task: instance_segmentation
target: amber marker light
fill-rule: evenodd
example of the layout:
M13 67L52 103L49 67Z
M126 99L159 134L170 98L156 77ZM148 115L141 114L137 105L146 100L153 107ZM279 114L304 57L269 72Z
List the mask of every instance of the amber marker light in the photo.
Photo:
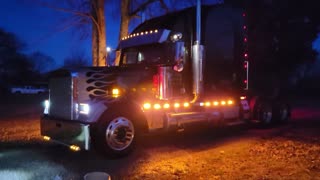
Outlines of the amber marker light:
M119 89L115 88L113 89L112 90L112 95L115 96L119 96L120 94L120 93Z
M69 148L73 151L80 151L80 147L75 145L71 145Z
M232 100L228 100L227 104L228 102L228 105L232 105L233 103L233 101Z
M226 105L226 101L221 101L221 105L224 105L222 106Z
M166 102L163 106L164 109L169 109L170 107L171 106L167 103Z
M208 106L206 107L211 106L211 103L209 102L205 102L205 106Z
M189 107L191 105L187 102L186 102L182 105L185 107Z
M49 141L51 138L48 136L43 136L43 139L47 141Z
M219 104L219 102L218 101L214 101L213 104L214 106L218 106Z
M161 109L161 105L159 104L154 104L154 109L159 110L157 109Z
M144 103L143 106L144 110L145 108L146 110L151 108L151 104L149 103Z
M179 108L180 106L180 104L179 103L175 103L174 106L175 108Z

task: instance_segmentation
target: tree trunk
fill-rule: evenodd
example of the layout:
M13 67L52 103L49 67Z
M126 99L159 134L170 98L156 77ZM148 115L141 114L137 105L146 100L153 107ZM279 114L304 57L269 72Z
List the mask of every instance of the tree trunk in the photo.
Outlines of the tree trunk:
M92 65L95 66L106 66L106 59L107 55L106 48L106 28L104 10L104 0L91 0L91 5L92 11L91 11L93 19L92 18L93 23L92 30Z
M121 0L121 16L120 27L119 40L124 37L128 35L128 30L129 24L131 17L129 15L129 10L130 0Z
M98 48L99 50L98 45L98 36L97 27L93 22L92 27L92 66L98 66Z

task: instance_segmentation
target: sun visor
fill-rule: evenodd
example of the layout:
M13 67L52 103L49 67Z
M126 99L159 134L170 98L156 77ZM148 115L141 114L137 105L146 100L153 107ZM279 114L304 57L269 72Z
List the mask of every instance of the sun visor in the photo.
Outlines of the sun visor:
M168 38L170 34L170 30L164 29L161 29L157 30L153 30L135 33L133 33L127 36L122 38L119 44L118 49L121 49L129 47L144 45L156 43L161 43L165 42Z

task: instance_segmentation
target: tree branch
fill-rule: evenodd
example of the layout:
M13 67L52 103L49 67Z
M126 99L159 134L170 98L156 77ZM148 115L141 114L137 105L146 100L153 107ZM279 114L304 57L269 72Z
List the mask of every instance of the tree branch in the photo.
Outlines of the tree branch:
M90 18L91 15L88 13L77 11L72 10L70 9L62 8L50 5L46 3L41 3L42 6L52 9L54 9L54 10L68 13L73 14L78 16L82 16L85 17Z
M146 8L146 6L147 6L152 3L157 1L159 0L148 0L142 4L136 9L133 11L129 13L129 17L133 17L134 16L139 12Z
M159 0L160 3L162 8L167 12L165 13L169 13L170 9L169 8L164 1L165 0Z

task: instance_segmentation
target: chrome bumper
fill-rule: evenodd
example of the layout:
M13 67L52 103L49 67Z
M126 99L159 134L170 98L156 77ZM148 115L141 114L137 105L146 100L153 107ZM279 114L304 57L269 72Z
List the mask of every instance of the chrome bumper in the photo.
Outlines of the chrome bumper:
M40 121L40 125L41 135L50 137L50 140L52 140L56 142L70 147L73 146L77 146L81 148L82 149L89 150L90 148L90 135L89 124L83 124L79 122L69 121L65 121L61 120L53 119L47 116L43 116Z

